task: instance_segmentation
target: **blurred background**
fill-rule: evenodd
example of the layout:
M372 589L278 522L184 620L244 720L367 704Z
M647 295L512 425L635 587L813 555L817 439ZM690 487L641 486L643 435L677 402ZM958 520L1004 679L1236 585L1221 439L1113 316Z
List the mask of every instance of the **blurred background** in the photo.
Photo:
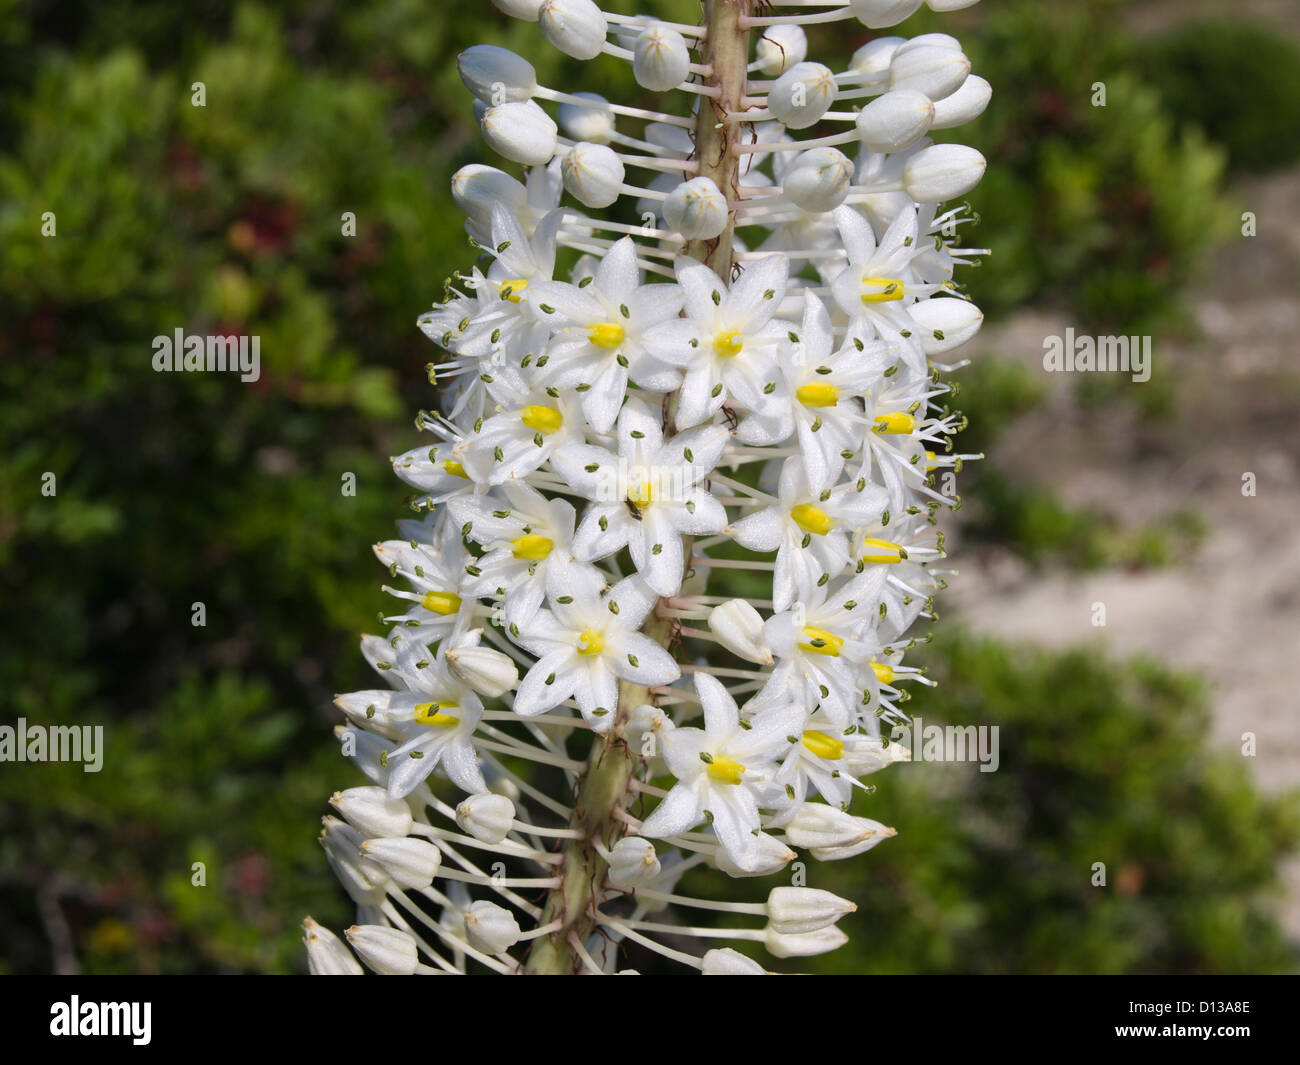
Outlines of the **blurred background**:
M104 771L67 764L0 764L0 972L301 972L300 919L308 913L338 929L352 919L314 838L329 793L357 782L332 739L332 694L371 682L355 644L386 604L368 544L389 537L409 498L386 458L415 444L414 414L436 402L424 368L435 352L413 323L472 256L447 189L454 169L486 158L454 65L463 46L490 41L528 56L544 84L630 101L639 91L615 61L575 64L481 0L287 0L281 3L0 0L0 722L104 725ZM916 16L896 32L953 31L996 92L988 113L955 134L989 157L987 178L969 198L982 222L962 235L995 253L960 278L988 316L956 403L970 417L960 450L986 452L961 483L965 506L946 520L958 577L925 660L942 685L909 705L928 722L1000 726L1000 771L935 764L893 767L859 810L901 830L867 858L816 869L814 883L858 900L849 946L816 962L842 972L1228 972L1300 970L1300 714L1300 537L1300 377L1300 10L1289 0L987 1L955 17ZM151 338L175 330L261 335L262 379L153 373ZM1154 337L1152 379L1044 373L1043 339L1065 331ZM844 61L869 30L822 32L811 53ZM691 0L610 6L694 19ZM205 863L206 887L192 887L192 863ZM43 213L55 212L57 236L42 236ZM1092 886L1094 862L1106 863L1107 886ZM341 235L342 213L355 213L356 236Z

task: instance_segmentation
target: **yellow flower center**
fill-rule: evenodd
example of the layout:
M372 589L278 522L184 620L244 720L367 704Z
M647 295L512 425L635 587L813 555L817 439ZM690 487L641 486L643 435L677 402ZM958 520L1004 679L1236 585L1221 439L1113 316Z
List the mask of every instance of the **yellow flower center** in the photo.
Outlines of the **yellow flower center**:
M626 499L640 510L652 504L654 498L653 487L649 480L642 480L634 485L630 485L627 492Z
M553 548L554 544L550 538L537 534L528 534L516 538L511 541L512 552L515 558L526 560L538 560L545 559Z
M590 342L597 347L608 350L616 349L624 343L626 334L623 326L619 323L613 321L590 325L587 332Z
M837 760L842 759L845 745L842 741L817 730L807 730L802 733L802 744L813 754L819 757L830 760Z
M563 416L560 411L552 407L537 405L532 405L523 407L520 417L524 425L539 432L547 434L552 433L560 429L563 424Z
M862 292L861 301L866 304L898 301L904 298L905 291L903 282L897 279L874 277L863 277L862 285L874 287L875 291Z
M713 344L715 354L721 357L734 357L743 349L743 339L738 331L731 330L719 333L715 336Z
M451 592L428 591L421 599L421 605L426 609L434 613L445 616L458 613L461 608L462 600L460 596Z
M467 474L461 462L454 460L447 460L442 463L444 471L450 475L465 479L469 479Z
M897 412L889 414L875 416L874 421L877 432L884 434L895 434L904 435L909 434L914 430L916 422L913 416L905 412Z
M442 727L449 727L458 723L460 719L456 716L441 712L444 710L457 708L457 703L450 701L420 703L415 706L414 720L420 724Z
M602 632L590 629L586 629L580 634L577 646L578 653L584 656L593 656L603 652L605 645Z
M824 407L836 405L841 391L837 386L824 383L810 383L799 387L796 391L796 397L804 405L808 407Z
M790 515L795 524L807 533L824 536L834 527L834 520L822 510L813 504L801 504L791 508Z
M808 642L798 644L801 650L833 657L839 657L844 643L843 638L826 630L814 627L804 627L801 632Z
M870 665L878 681L883 684L891 684L895 676L894 670L887 664L871 660Z
M862 561L874 564L884 564L897 563L902 560L904 552L900 545L880 539L866 538L863 542L863 550Z
M519 303L522 298L521 294L528 284L528 279L510 279L501 283L501 295L507 300L513 303Z
M734 759L726 756L714 755L707 767L708 776L713 780L719 783L733 785L740 785L746 767Z

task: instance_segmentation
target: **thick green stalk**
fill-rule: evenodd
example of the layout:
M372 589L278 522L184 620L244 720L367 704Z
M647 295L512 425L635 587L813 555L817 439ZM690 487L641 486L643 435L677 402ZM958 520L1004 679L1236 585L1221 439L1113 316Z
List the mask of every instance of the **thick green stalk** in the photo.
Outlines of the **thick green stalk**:
M608 732L595 738L578 790L570 826L581 831L581 838L568 841L559 871L563 883L548 893L540 925L560 921L560 929L537 939L523 969L536 974L575 974L582 964L572 942L584 943L596 926L594 910L608 867L595 846L611 847L623 835L623 825L614 817L615 810L626 806L638 754L628 749L624 734L631 711L652 699L646 686L620 682L617 714ZM718 97L701 97L695 138L699 175L708 176L733 203L738 194L738 158L733 149L740 127L725 121L728 114L739 109L746 78L749 32L740 25L750 0L708 0L703 62L712 66L712 76L705 82L718 88ZM732 269L734 210L722 235L710 241L689 241L685 251L726 278ZM673 623L655 613L641 631L664 646L672 639ZM685 594L702 590L704 577L690 570L691 538L683 538L686 564Z

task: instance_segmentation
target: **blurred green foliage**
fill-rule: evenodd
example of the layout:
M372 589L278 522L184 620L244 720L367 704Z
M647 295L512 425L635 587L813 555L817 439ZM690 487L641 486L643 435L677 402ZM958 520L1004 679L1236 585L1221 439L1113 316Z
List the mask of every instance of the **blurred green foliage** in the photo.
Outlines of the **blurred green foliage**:
M105 726L104 771L61 765L0 767L0 970L36 973L64 954L93 972L301 970L297 922L307 912L338 928L349 910L312 839L328 793L354 781L331 739L331 695L367 682L355 641L385 605L364 542L389 536L406 496L383 457L412 445L408 416L431 401L424 367L433 352L412 323L471 254L446 189L452 170L482 156L452 56L485 39L528 54L544 83L631 99L637 90L617 63L575 64L484 4L316 0L261 4L0 0L0 306L0 720ZM1251 900L1291 841L1281 811L1205 754L1199 718L1175 680L1115 670L1089 657L1031 658L953 638L931 655L947 686L919 701L924 713L1006 726L1005 769L954 798L923 790L940 782L906 768L872 802L904 835L842 873L867 885L855 946L827 962L853 970L1239 968L1284 965L1276 933ZM1037 25L1038 4L988 5L959 32L997 92L995 108L969 135L993 163L973 202L986 219L973 241L998 245L971 290L992 314L1051 292L1073 302L1081 316L1146 313L1171 304L1213 228L1219 154L1173 129L1155 95L1117 74L1106 111L1088 107L1088 86L1115 33ZM152 372L151 339L174 331L259 335L262 379ZM972 375L961 405L985 388L974 433L1038 402L1031 381ZM1140 889L1125 896L1079 887L1097 858L1144 870ZM1019 545L1042 541L1023 504L998 497L992 534ZM637 4L637 9L692 16L691 2ZM1071 520L1047 537L1073 553ZM979 834L990 823L1011 833L995 845ZM193 603L206 605L206 627L191 625ZM356 215L356 237L342 235L343 212ZM53 211L57 236L42 235L43 214Z

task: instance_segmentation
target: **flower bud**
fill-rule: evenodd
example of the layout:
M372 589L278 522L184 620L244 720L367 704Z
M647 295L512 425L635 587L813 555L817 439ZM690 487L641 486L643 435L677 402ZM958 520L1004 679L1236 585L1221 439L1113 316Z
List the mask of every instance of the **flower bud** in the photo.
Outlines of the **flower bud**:
M441 864L441 853L435 845L422 838L393 838L368 839L361 846L362 854L382 866L396 884L406 889L421 889L429 887Z
M507 15L524 21L537 22L542 0L492 0L493 5Z
M498 202L510 213L517 216L525 212L527 204L527 194L523 185L511 176L496 168L481 164L470 164L458 170L452 178L451 191L456 205L473 222L485 227L490 227L492 206Z
M633 756L644 759L653 760L660 757L663 751L663 742L665 735L675 727L675 723L659 708L649 704L641 704L633 709L625 729L625 740Z
M557 149L558 128L548 114L535 102L529 101L508 103L489 108L482 118L481 127L485 141L489 147L509 160L528 166L544 165L552 159Z
M662 25L651 24L644 29L637 38L633 50L634 55L633 68L634 75L639 85L650 91L663 92L677 88L689 75L690 56L684 38L677 31Z
M727 224L729 209L726 199L710 178L701 176L679 184L662 203L663 217L667 225L688 239L711 239L718 236Z
M643 885L659 875L661 867L654 845L644 838L634 836L621 838L610 850L608 878L615 887L627 890Z
M498 105L510 102L521 102L531 99L537 89L536 75L533 66L523 58L505 48L485 44L470 47L458 55L458 69L462 82L477 99L489 105Z
M601 144L607 143L615 130L615 119L608 103L603 97L593 93L573 93L575 99L580 98L591 103L564 102L558 106L559 124L572 140Z
M348 941L367 966L380 975L413 975L419 963L417 946L413 937L407 932L387 926L369 924L353 926L345 931Z
M939 203L965 194L975 187L982 177L987 164L983 156L973 148L956 144L938 144L924 148L906 161L903 172L903 184L908 195L918 203Z
M975 335L982 323L983 315L979 308L970 301L954 297L936 297L919 301L908 308L908 313L919 326L915 334L925 352L930 355L942 353L958 347Z
M852 184L853 163L837 149L827 147L812 149L801 154L783 180L783 188L786 198L803 210L815 213L824 213L832 210L844 201Z
M906 89L896 89L888 92L866 105L857 115L856 126L859 138L868 150L884 154L902 151L918 142L930 128L935 112L935 106L927 96L922 93Z
M922 34L907 40L898 48L898 54L921 47L932 46L945 47L953 51L961 52L961 46L958 39L948 34L936 32L932 33Z
M452 672L477 692L489 698L497 698L515 688L518 682L518 671L512 659L507 655L492 648L472 645L449 648L444 656Z
M404 836L409 834L412 824L412 818L408 804L402 800L390 799L383 788L362 786L334 793L329 803L352 825L362 834L369 837Z
M603 11L591 0L545 0L540 6L538 19L541 30L551 44L569 56L582 60L589 60L600 54L605 43L607 24Z
M767 78L776 78L805 59L807 52L807 39L804 30L796 24L779 24L766 27L755 48L757 71Z
M468 796L456 808L456 821L462 829L482 842L495 845L505 839L513 826L515 808L510 799L503 795L487 793Z
M522 931L511 911L487 900L481 900L472 904L464 915L466 933L472 947L486 953L498 954L507 950L519 940Z
M768 108L775 117L791 129L803 129L818 122L834 102L838 91L832 72L822 64L811 62L801 62L782 74L771 87L767 98Z
M882 28L895 25L908 17L921 6L921 0L850 0L851 9L855 17L864 25L870 28Z
M992 91L990 84L983 78L976 75L970 75L956 91L934 104L934 119L931 124L931 130L954 128L974 119L983 113L991 99Z
M851 815L837 808L821 803L806 802L785 826L785 839L794 847L833 847L851 843L880 831L887 831L881 823Z
M715 856L715 863L719 869L734 878L743 878L765 876L778 872L798 855L779 840L764 833L758 835L759 849L757 861L753 868L742 868L733 861L724 849L719 848Z
M842 846L809 848L809 852L817 861L835 861L857 856L873 848L882 842L897 835L896 830L882 825L880 831L870 833L855 841Z
M770 893L766 904L770 929L784 935L803 934L813 932L833 924L845 915L856 911L856 904L824 890L802 887L775 887Z
M913 48L899 47L890 64L889 85L890 89L907 89L923 93L936 102L956 91L969 75L971 67L969 59L962 53L940 44L928 44Z
M702 959L702 975L767 975L767 971L759 964L736 950L729 948L715 948L706 952Z
M304 941L307 951L309 972L313 975L363 975L363 969L343 942L328 929L308 917L303 921Z
M575 145L562 161L562 172L565 188L587 207L597 209L609 206L618 199L625 179L625 167L615 152L606 145L583 142Z
M796 934L783 934L768 926L765 930L765 947L774 957L783 958L811 956L831 952L848 942L848 936L834 925L811 932Z
M757 611L747 600L736 598L720 604L711 611L708 620L709 629L724 647L743 659L757 664L770 665L774 659L764 635L764 623Z
M384 899L389 878L382 868L362 855L360 849L363 839L355 829L336 818L326 816L323 820L324 828L318 840L326 852L327 861L344 888L358 906L378 905Z
M891 61L898 48L907 42L905 38L896 36L884 36L872 40L855 51L848 64L850 72L870 78L887 79Z

